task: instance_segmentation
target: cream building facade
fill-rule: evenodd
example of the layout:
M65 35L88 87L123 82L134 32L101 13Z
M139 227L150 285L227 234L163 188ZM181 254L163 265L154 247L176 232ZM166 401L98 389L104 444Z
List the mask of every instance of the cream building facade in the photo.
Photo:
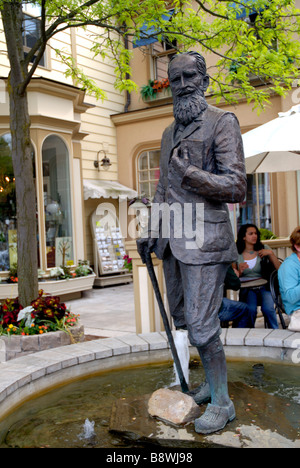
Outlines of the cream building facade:
M63 247L65 264L77 265L80 260L88 260L92 266L94 262L94 233L90 225L91 217L99 204L104 199L114 205L117 215L119 210L119 202L133 196L135 192L117 183L119 179L116 128L110 117L112 113L120 113L124 112L125 96L114 88L115 75L113 63L95 56L91 51L94 32L92 28L76 30L72 29L58 34L49 42L43 59L28 87L29 112L31 120L31 134L37 197L37 210L39 250L38 255L40 269L49 274L50 269L62 265L61 251ZM0 155L1 160L0 217L0 276L6 277L12 263L16 259L9 247L9 239L16 231L16 218L13 187L13 171L10 157L9 99L6 87L9 67L2 24L0 24L0 46L1 50L0 75ZM59 49L63 54L72 56L78 66L106 95L106 99L102 101L86 94L65 74L66 68L54 50ZM25 13L28 27L36 21L38 11L29 6ZM108 170L100 164L104 157L108 158Z

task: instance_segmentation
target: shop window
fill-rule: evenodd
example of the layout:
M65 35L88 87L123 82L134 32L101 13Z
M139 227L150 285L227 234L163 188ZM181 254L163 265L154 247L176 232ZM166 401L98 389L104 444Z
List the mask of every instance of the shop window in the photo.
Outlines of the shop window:
M260 228L264 228L272 231L271 210L270 178L268 173L261 174L247 175L247 194L244 202L239 204L234 205L230 204L229 209L233 230L236 236L239 229L243 224L251 223L256 225Z
M69 160L69 153L65 144L61 138L55 135L48 136L43 144L42 153L43 179L43 189L45 216L46 248L47 254L47 268L72 265L74 263L72 225L71 200Z
M145 151L141 153L138 159L138 192L143 195L152 200L155 193L156 187L159 179L160 169L159 171L160 150L152 150L150 151Z
M23 40L24 50L25 56L36 43L39 38L40 38L41 34L40 27L41 29L41 22L40 18L41 12L41 7L32 3L24 3L23 6L24 19L23 24ZM39 67L40 66L46 67L46 55L45 53L39 63Z
M8 271L17 264L17 225L16 206L15 183L12 161L11 147L11 137L10 132L1 136L0 137L0 271ZM35 173L34 150L32 149L33 169L34 177L35 179Z

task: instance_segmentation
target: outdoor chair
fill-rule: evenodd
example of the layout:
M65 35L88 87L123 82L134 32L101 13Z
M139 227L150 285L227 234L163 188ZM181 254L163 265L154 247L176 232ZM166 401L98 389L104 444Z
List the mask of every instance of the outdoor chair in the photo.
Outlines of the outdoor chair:
M270 279L270 290L275 306L276 312L278 313L283 330L287 328L283 315L285 312L280 292L279 286L278 275L278 271L276 270L272 272Z

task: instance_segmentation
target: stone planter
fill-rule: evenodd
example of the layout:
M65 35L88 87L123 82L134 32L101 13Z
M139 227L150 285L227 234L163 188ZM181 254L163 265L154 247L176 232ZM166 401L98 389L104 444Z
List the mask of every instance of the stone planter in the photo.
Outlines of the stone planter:
M68 345L84 341L84 326L76 326L68 330L68 332L64 331L51 332L38 335L32 335L26 336L18 335L6 336L0 335L0 362L4 362L12 359L41 351Z
M43 289L45 293L58 296L70 294L86 290L92 289L96 275L93 273L91 275L63 280L48 280L39 282L39 289ZM18 295L18 283L0 283L0 299L12 298L16 298Z

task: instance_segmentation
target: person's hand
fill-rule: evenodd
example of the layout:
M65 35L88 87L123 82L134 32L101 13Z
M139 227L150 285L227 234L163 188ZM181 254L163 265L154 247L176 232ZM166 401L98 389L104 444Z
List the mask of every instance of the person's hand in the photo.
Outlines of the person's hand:
M243 262L239 264L239 274L242 275L245 270L249 268L249 266L247 262Z
M259 254L260 258L262 258L266 256L269 256L273 254L273 251L268 249L260 249L262 250L258 251L258 256Z
M238 269L234 267L233 266L233 270L237 277L239 277L240 274Z
M137 245L137 249L140 256L144 265L146 262L146 256L148 252L153 252L157 239L155 238L147 237L145 238L141 238L136 240Z

